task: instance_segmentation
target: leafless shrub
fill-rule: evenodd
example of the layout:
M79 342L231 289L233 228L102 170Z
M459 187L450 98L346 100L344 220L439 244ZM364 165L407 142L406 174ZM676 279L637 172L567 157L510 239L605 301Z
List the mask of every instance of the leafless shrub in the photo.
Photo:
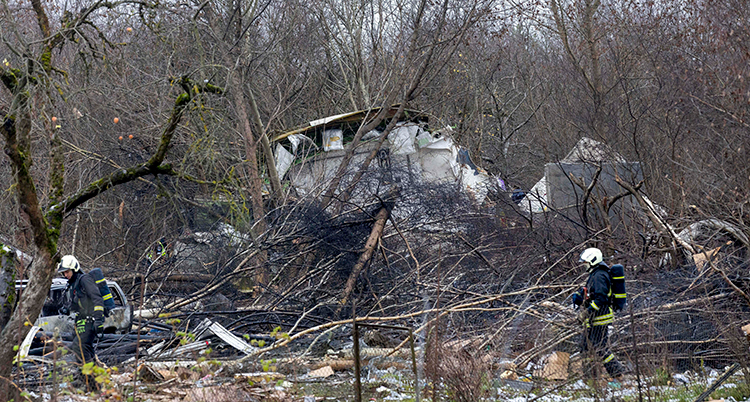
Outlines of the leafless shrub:
M426 391L432 393L433 400L448 400L462 402L473 402L488 396L492 387L492 374L490 370L491 357L484 354L474 355L471 351L471 346L461 339L455 342L442 343L439 337L433 336L429 341L425 354L425 374L431 385Z

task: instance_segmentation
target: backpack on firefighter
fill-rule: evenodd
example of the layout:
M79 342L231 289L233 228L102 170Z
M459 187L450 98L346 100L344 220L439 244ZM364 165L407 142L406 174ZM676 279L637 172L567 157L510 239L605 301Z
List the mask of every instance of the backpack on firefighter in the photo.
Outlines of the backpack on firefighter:
M99 290L103 300L104 308L104 316L107 317L109 316L111 310L115 308L113 297L106 280L101 269L99 268L94 268L87 274L92 276Z
M611 267L609 271L611 286L610 304L615 312L623 310L626 304L627 298L624 273L624 266L620 264L616 264Z

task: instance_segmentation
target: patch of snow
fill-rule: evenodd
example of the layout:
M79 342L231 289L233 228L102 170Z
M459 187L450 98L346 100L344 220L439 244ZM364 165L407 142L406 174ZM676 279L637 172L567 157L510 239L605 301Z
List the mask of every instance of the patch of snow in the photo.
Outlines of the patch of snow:
M572 390L580 390L588 388L588 387L584 381L579 379L579 380L574 383L571 387Z
M637 395L638 391L637 388L624 388L614 393L616 396L620 396L620 397Z
M685 385L686 385L692 382L690 378L684 374L676 374L672 376L676 384Z
M506 402L527 402L528 400L528 398L524 397L515 397L517 398L507 399Z
M539 398L539 401L544 402L564 402L570 400L570 398L554 394L549 394Z
M395 400L399 401L408 399L412 399L412 395L401 394L398 392L393 390L389 390L391 391L390 395L382 399L385 400Z

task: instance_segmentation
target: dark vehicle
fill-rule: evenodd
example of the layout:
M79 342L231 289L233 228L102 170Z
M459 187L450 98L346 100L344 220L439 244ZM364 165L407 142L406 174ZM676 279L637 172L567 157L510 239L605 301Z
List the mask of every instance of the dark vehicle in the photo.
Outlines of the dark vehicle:
M38 326L44 330L49 332L53 332L57 331L61 333L72 332L74 327L74 318L70 315L60 314L60 310L64 307L66 296L67 280L63 278L53 278L51 288L40 315L34 325ZM104 333L125 333L129 332L131 328L133 312L132 306L128 304L126 296L118 284L113 281L107 280L107 284L112 294L115 307L111 310L105 320L104 327ZM18 292L27 285L27 280L16 281L16 291Z

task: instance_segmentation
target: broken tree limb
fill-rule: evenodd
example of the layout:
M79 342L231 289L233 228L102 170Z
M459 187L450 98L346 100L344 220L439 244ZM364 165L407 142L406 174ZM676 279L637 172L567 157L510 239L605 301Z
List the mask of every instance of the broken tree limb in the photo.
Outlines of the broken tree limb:
M512 297L543 289L558 288L559 286L533 286L522 290L496 295L484 297L479 299L459 304L449 308L437 309L426 309L395 316L368 316L356 318L358 322L392 322L412 319L427 314L438 313L444 315L456 312L476 310L474 307L495 301L505 298ZM337 326L350 324L353 320L348 319L329 322L313 327L304 330L279 340L272 345L259 350L250 355L241 358L238 362L242 362L247 361L250 357L259 355L277 349L305 336ZM425 325L414 331L416 333L421 332L426 325ZM403 341L403 346L407 343ZM402 346L396 346L397 349Z
M672 228L658 216L652 203L641 195L638 190L617 175L615 175L615 181L623 188L631 193L636 199L641 207L647 215L656 229L671 238L676 248L681 248L688 251L692 254L696 254L693 247L678 236Z
M701 402L704 400L713 392L734 373L740 367L739 363L734 363L727 371L712 384L709 388L696 398L694 402Z
M357 262L354 266L345 286L340 299L340 305L336 312L337 316L342 307L346 305L349 297L354 288L357 278L366 264L370 259L382 234L383 230L393 208L395 201L399 194L399 190L397 186L392 186L389 191L380 209L375 217L375 222L368 238L365 244L364 251L360 256Z
M612 197L608 200L604 199L602 200L604 209L606 214L608 214L613 205L618 201L626 196L630 195L630 191L624 191ZM644 180L642 180L633 188L638 192L644 183Z
M692 224L678 233L679 238L687 242L692 242L694 238L702 236L712 236L713 232L722 232L728 235L728 236L741 243L746 247L750 247L750 241L740 228L733 224L726 221L714 218L711 218L699 221Z

